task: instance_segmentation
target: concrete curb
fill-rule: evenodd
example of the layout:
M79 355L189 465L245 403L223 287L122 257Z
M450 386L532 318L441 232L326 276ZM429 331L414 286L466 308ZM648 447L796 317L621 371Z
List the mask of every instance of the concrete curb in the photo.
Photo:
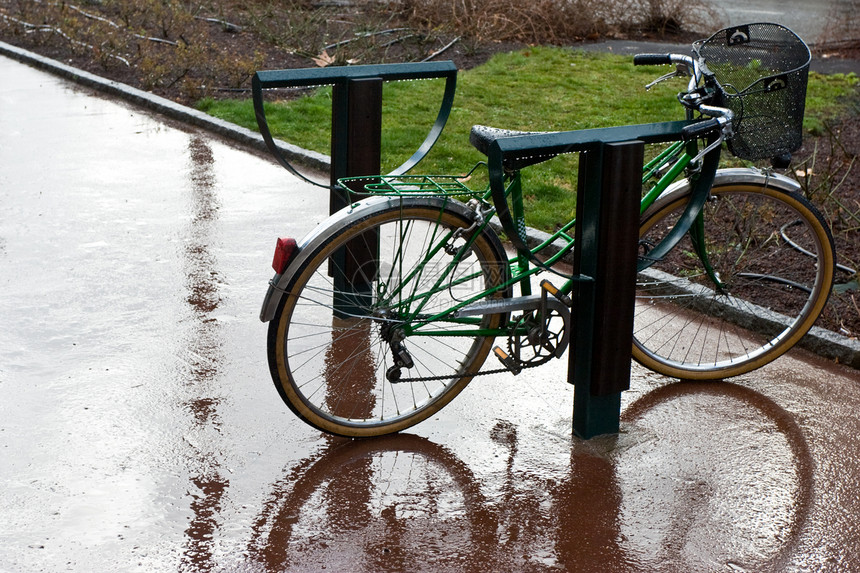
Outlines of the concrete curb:
M797 345L818 355L855 368L860 369L860 341L854 340L828 330L814 326ZM532 248L548 240L551 235L539 230L527 228L526 244ZM565 247L565 243L559 239L543 248L547 255L552 256ZM500 224L497 219L492 219L491 224L498 233L503 232ZM566 263L573 265L573 255L570 253L561 259Z
M0 54L96 90L185 123L199 127L264 152L269 152L261 135L248 129L216 118L205 113L119 82L112 81L0 41ZM328 172L330 168L330 160L328 156L301 148L283 141L276 140L276 144L288 159L314 170Z
M261 135L255 132L161 97L127 85L101 77L0 41L0 54L88 87L182 122L202 128L234 141L265 152L269 152ZM814 327L798 345L821 356L855 368L860 368L860 342L818 327ZM288 159L311 169L328 172L330 168L330 160L328 156L301 148L286 142L275 140L278 146ZM528 228L528 242L530 246L537 245L548 239L549 235L541 231ZM561 244L547 247L551 250L560 248Z

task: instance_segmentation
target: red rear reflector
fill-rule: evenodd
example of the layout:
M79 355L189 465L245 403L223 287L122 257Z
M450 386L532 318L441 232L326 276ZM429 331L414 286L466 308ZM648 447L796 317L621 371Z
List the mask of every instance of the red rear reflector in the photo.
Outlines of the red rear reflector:
M286 269L289 263L297 251L297 244L294 238L278 238L272 264L273 268L277 274L282 274Z

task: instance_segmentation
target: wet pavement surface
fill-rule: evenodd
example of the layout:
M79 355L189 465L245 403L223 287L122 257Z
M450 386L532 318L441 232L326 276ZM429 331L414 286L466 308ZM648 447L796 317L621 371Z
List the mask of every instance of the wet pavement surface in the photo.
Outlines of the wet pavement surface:
M354 442L326 437L292 416L271 385L265 354L266 327L257 320L276 236L305 234L327 212L326 194L299 183L269 159L231 146L205 133L171 124L0 56L0 443L0 571L374 571L847 572L860 570L860 418L860 374L796 350L767 368L722 384L679 383L633 367L632 389L623 395L622 433L582 442L571 433L572 388L566 384L567 358L517 377L506 375L477 378L450 406L404 435Z
M733 26L753 22L777 22L791 29L808 43L829 42L839 38L832 37L834 23L839 24L852 15L857 6L851 0L705 0L704 4L713 10L725 26Z

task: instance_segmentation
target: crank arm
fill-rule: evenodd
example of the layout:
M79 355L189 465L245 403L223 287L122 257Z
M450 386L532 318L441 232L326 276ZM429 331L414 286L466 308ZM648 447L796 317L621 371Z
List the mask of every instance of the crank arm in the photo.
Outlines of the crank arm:
M561 357L566 349L569 342L571 317L569 308L555 297L545 297L539 294L500 299L482 300L465 306L451 314L456 318L468 316L480 316L490 314L507 313L523 311L537 311L541 310L542 298L544 299L546 307L556 311L564 321L564 333L555 351L556 357Z

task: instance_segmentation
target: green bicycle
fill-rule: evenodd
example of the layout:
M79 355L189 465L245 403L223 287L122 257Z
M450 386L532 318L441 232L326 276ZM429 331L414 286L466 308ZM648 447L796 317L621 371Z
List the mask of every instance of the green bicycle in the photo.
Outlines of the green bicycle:
M829 298L836 263L833 242L822 216L799 194L796 182L767 170L718 168L723 141L734 155L748 159L783 156L799 147L809 50L792 32L775 24L753 24L723 30L694 45L696 57L672 54L636 56L636 65L676 64L676 69L662 78L690 76L687 89L678 95L688 118L684 121L580 132L526 133L474 126L470 142L487 155L488 188L471 190L461 177L404 175L342 180L340 185L356 194L353 204L333 215L300 242L281 239L261 319L269 323L268 348L270 371L280 395L295 414L316 428L338 435L364 437L400 431L429 417L448 403L477 375L500 371L518 372L564 355L570 336L570 297L578 279L559 264L573 249L574 220L537 245L528 242L525 230L521 170L562 153L579 151L578 142L595 137L633 136L660 148L644 166L633 358L653 371L683 379L710 380L742 375L773 360L795 345L811 327ZM510 257L497 233L496 219L515 250ZM518 155L499 152L512 145L527 150ZM491 352L500 359L496 366L484 365Z

